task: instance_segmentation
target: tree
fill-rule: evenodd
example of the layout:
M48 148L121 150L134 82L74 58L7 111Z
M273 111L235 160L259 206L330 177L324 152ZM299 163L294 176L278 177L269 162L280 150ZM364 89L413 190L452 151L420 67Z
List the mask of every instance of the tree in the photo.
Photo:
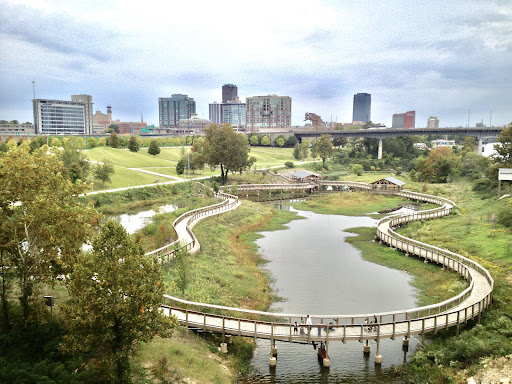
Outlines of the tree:
M359 176L363 175L364 169L362 165L360 164L352 164L352 172L358 176Z
M113 148L118 148L119 144L119 139L116 132L114 131L110 133L109 140L109 145Z
M64 168L64 174L75 184L79 180L85 181L89 174L90 163L84 153L73 148L68 147L62 151L59 157L63 164Z
M85 206L76 201L76 197L84 193L87 184L79 182L74 184L59 171L62 165L55 153L47 153L45 146L29 154L29 148L23 145L11 149L0 158L0 222L12 245L6 248L4 242L0 247L8 252L6 256L14 267L14 272L20 288L20 302L26 324L37 321L39 314L38 310L41 298L37 289L41 282L51 284L57 276L68 273L69 269L80 253L82 246L92 234L97 217L90 207Z
M100 232L92 241L93 251L76 264L68 283L68 288L72 303L63 307L65 322L68 332L61 347L64 352L82 355L99 371L101 381L113 383L130 383L130 357L133 356L141 342L149 342L154 336L169 337L177 323L176 318L163 315L160 310L164 288L161 269L158 259L145 256L141 246L134 241L120 224L111 220L102 226Z
M51 147L56 148L61 146L61 141L57 138L53 137L55 138L52 138L50 143Z
M508 168L512 167L512 122L507 127L503 129L497 137L497 141L498 143L494 145L497 155L492 156L491 160L494 164L498 164L502 167L506 167Z
M90 148L94 148L98 145L98 141L94 137L91 137L87 138L87 144Z
M106 146L107 139L105 137L101 137L98 141L98 145L101 146Z
M74 147L78 149L84 149L85 147L85 142L84 138L80 137L77 137L74 144Z
M445 183L449 181L449 179L459 174L461 167L461 159L453 153L452 149L448 147L439 147L432 150L424 162L421 171L426 181L436 183Z
M330 135L321 135L317 142L316 149L317 154L321 157L323 162L323 166L325 167L325 162L328 157L332 156L333 152L333 146Z
M251 135L249 141L251 146L255 146L259 145L259 138L256 134L252 134L254 135Z
M302 140L302 143L301 141L300 146L302 150L303 154L303 158L306 160L309 155L309 141L307 140Z
M298 142L298 140L296 136L292 134L292 135L287 138L285 142L285 146L288 147L295 147L295 146Z
M249 158L250 147L246 136L233 131L232 127L228 123L220 127L217 125L213 124L205 130L206 134L203 150L204 162L214 169L219 165L221 169L221 176L224 182L227 181L227 176L229 171L236 171L240 172L245 169L250 168L252 164L257 160L253 157Z
M110 177L115 171L113 166L109 160L104 160L102 164L97 164L94 170L94 177L98 179L102 182L102 187L104 188L105 187L105 183L109 182L110 184L111 180Z
M347 139L344 137L334 137L333 140L333 146L338 147L345 147L347 143Z
M271 142L268 136L266 135L262 137L261 141L261 145L264 146L270 146L271 144Z
M131 152L138 152L140 148L140 145L138 141L136 136L131 136L128 142L128 147Z
M113 123L111 123L105 131L105 133L110 133L114 132L118 134L120 133L119 126L119 124Z
M160 153L161 150L160 149L158 145L157 140L153 139L150 144L148 149L148 153L154 156L155 156Z
M315 159L318 157L317 147L318 139L317 140L316 138L311 141L311 147L310 149L312 158Z
M184 172L186 166L185 165L185 161L182 157L182 159L180 159L176 165L176 171L178 175L182 175Z
M283 147L285 144L285 139L281 137L279 137L275 140L275 144L279 147Z
M302 150L300 146L300 144L296 144L293 151L293 155L295 159L299 161L304 159Z

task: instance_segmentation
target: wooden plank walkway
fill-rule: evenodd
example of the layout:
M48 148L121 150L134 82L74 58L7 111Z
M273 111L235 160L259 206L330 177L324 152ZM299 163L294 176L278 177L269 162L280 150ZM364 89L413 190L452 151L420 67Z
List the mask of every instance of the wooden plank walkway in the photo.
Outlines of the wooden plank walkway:
M336 315L327 314L310 316L314 325L301 327L296 333L292 324L306 318L306 314L291 314L263 312L188 301L175 297L164 295L163 312L167 315L174 315L183 326L228 335L234 335L292 342L320 342L357 340L361 342L371 339L378 340L433 332L453 326L457 326L457 334L460 325L478 317L491 304L494 282L488 271L474 261L452 252L402 236L394 231L395 227L411 221L433 219L448 215L456 205L449 200L435 196L405 191L396 191L396 195L419 201L435 203L440 207L411 214L393 215L380 220L377 226L376 237L382 243L405 252L405 256L414 255L454 271L464 277L469 283L469 287L459 294L443 302L428 306L375 314L378 320L370 332L364 319L372 319L374 314ZM195 253L199 248L199 243L191 231L193 225L204 218L236 208L240 203L236 196L220 193L218 197L224 199L222 203L188 212L176 220L175 228L182 244ZM325 185L372 190L371 184L336 181ZM173 256L169 248L164 248L149 253ZM319 330L316 324L319 320L325 325ZM263 190L269 189L271 185L260 185ZM297 185L289 184L290 189L295 189ZM286 188L284 184L277 188ZM256 185L249 187L255 189Z

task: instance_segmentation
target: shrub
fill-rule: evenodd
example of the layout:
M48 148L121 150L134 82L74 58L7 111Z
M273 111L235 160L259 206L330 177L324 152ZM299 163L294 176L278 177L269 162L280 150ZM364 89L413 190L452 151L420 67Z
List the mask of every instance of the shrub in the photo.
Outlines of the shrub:
M288 168L294 168L294 163L290 161L286 161L284 165Z

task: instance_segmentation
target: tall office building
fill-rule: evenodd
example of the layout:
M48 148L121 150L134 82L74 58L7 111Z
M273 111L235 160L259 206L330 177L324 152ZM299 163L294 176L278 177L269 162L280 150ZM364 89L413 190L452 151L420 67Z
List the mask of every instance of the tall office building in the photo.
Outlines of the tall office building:
M237 86L232 84L226 84L222 86L222 103L227 103L231 101L237 101L238 97L237 88Z
M274 95L269 95L265 96L258 96L248 97L246 100L246 131L258 131L268 129L281 129L288 128L291 124L291 97Z
M191 118L191 115L196 113L196 104L193 98L188 97L187 95L178 94L174 94L169 98L159 98L159 124L161 128L176 128L179 120Z
M353 122L360 122L365 123L371 120L371 94L365 93L358 93L354 95L353 102Z
M415 126L415 111L409 111L405 113L395 114L394 114L392 118L392 128L414 128Z
M215 102L210 104L209 105L209 120L213 123L220 125L222 124L222 105L224 104Z
M434 116L430 116L427 121L427 128L439 128L439 120L438 118Z
M35 130L36 134L47 135L88 135L93 134L93 121L92 108L93 110L92 96L88 95L72 95L72 101L41 99L33 99L33 110Z

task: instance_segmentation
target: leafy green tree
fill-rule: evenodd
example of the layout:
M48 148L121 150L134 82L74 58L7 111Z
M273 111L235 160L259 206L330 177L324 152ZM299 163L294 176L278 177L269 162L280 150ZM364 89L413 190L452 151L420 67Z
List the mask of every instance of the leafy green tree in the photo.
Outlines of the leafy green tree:
M424 162L421 171L426 181L436 183L445 183L459 174L461 167L461 159L453 153L452 149L448 147L439 147L432 150Z
M128 144L128 140L126 136L120 136L118 137L119 139L119 147L126 147Z
M107 142L107 138L105 137L101 137L98 141L98 145L101 146L106 146Z
M279 137L275 140L275 144L279 147L283 147L285 144L285 139L283 137Z
M241 171L250 167L257 160L253 157L249 158L250 147L246 136L233 131L232 127L228 123L220 127L213 124L205 130L206 134L203 151L204 162L214 169L219 165L221 169L221 176L224 182L227 181L227 176L229 171Z
M287 138L285 142L285 146L288 147L295 147L295 146L298 142L298 140L296 136L292 134L292 135Z
M318 140L316 147L316 151L318 155L322 158L323 165L325 168L325 162L328 157L332 156L333 152L333 146L330 135L321 135L321 136Z
M261 145L264 146L270 146L271 144L271 142L268 136L266 135L261 138Z
M53 137L55 138L52 138L50 144L52 148L56 148L61 146L61 141L57 138Z
M310 148L312 158L315 159L318 157L317 146L318 142L318 138L317 140L316 138L311 141Z
M255 146L259 145L259 137L255 134L253 135L251 135L249 141L251 146Z
M138 141L136 136L131 136L128 142L128 147L131 152L138 152L140 148L140 145Z
M148 153L154 156L155 156L161 152L160 148L159 148L157 140L153 139L150 144L148 149Z
M100 232L92 243L93 251L76 264L67 284L72 303L64 306L63 311L68 334L64 338L62 348L65 352L84 356L100 373L99 381L114 383L130 383L130 359L135 353L141 342L149 342L154 336L169 337L177 324L175 317L168 317L161 313L160 308L164 291L161 268L158 259L145 256L141 246L132 239L121 225L115 221L111 220L102 226Z
M45 146L29 154L29 147L23 146L11 148L8 153L0 157L0 219L2 230L9 234L11 245L5 249L5 243L0 245L4 250L8 249L6 256L14 267L14 273L20 289L20 302L26 323L38 322L41 297L38 290L40 283L52 284L56 276L68 273L70 266L81 252L81 247L93 233L96 217L91 208L85 206L76 201L76 197L84 193L87 184L78 182L74 184L59 171L62 165L55 154L47 152Z
M184 159L180 159L176 165L176 171L178 175L180 175L184 174L185 168L186 168L185 161Z
M113 148L118 148L119 146L119 138L116 132L114 131L110 133L109 140L109 145Z
M338 147L345 147L347 143L347 139L344 137L334 137L333 140L333 146Z
M300 146L300 144L296 144L293 151L293 155L295 159L299 161L304 159L303 154L303 152Z
M307 159L309 155L309 146L310 144L308 140L302 140L302 141L300 144L301 150L302 148L303 155L303 159Z
M63 164L64 168L64 173L74 184L79 180L85 181L88 177L89 173L90 164L85 154L81 151L79 151L71 147L67 147L60 153L59 157Z
M94 169L94 177L102 182L102 187L104 188L106 183L111 181L110 177L115 171L114 167L110 161L108 160L104 160L102 164L97 164L95 168Z
M175 257L173 261L173 266L176 274L175 277L175 282L182 295L184 295L190 280L190 258L185 248L175 249Z
M95 148L98 144L98 143L97 139L93 137L89 137L88 139L87 137L87 144L89 148Z
M352 172L358 176L362 176L364 172L364 169L362 165L360 164L352 164Z
M110 133L114 132L118 134L120 133L119 126L119 124L115 123L111 123L105 131L105 133Z
M63 138L62 139L62 147L66 149L67 148L71 148L73 145L72 139L69 137L65 137Z
M8 147L6 143L1 141L0 142L0 152L4 152L4 153L8 151Z
M74 144L74 147L78 149L84 149L85 147L85 142L84 138L80 137L77 137Z
M512 122L507 127L503 129L497 137L497 144L494 145L497 155L492 156L491 160L494 164L498 164L500 167L511 168L512 166Z

